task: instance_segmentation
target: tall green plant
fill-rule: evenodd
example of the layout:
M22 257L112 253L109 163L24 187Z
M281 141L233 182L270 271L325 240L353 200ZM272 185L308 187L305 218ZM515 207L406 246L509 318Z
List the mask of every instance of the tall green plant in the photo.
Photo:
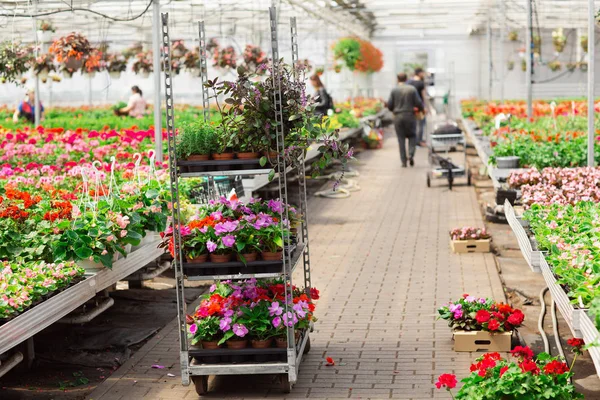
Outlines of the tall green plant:
M184 124L178 136L177 153L178 158L184 159L192 155L207 155L220 150L220 136L216 127L201 120L195 121Z

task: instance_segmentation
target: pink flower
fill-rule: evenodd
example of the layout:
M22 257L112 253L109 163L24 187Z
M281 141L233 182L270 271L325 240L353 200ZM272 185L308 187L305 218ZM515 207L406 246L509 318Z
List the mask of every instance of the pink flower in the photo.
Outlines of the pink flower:
M115 240L115 237L112 235L110 235L106 238L107 242L111 242Z
M224 246L228 247L232 247L235 242L235 237L232 235L227 235L222 238L222 242Z
M122 230L120 233L120 237L123 238L128 235L126 234L128 233L127 230Z
M125 229L130 222L128 216L123 216L120 214L118 214L117 217L117 223L121 229Z

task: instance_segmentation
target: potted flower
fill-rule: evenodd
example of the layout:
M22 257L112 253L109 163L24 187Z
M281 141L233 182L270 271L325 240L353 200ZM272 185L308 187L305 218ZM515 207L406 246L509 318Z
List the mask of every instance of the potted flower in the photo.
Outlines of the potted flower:
M245 68L251 71L255 71L259 75L264 74L265 69L261 67L268 61L266 54L260 47L248 44L245 47L243 55L244 64Z
M205 122L201 120L197 120L183 125L177 137L177 155L178 159L193 161L204 161L209 159L211 154L220 150L220 140L218 131L214 125Z
M563 28L556 28L552 33L552 41L554 49L557 53L562 53L565 47L567 41L567 37L564 34Z
M252 307L241 307L242 316L239 319L239 323L246 327L250 333L251 339L251 347L261 349L272 347L273 337L277 334L277 330L273 325L270 316L270 310L271 302L263 300L261 300Z
M172 44L172 57L176 58L180 58L184 56L188 51L188 50L183 41L181 40L175 40Z
M497 303L490 299L480 298L464 294L462 298L438 309L439 318L447 320L453 332L454 342L454 351L478 351L478 349L484 349L488 351L509 351L511 347L511 341L512 331L523 324L524 315L520 310L514 309L507 304Z
M182 58L183 66L192 76L199 76L200 72L200 62L199 51L197 47L196 49L187 51Z
M566 69L571 72L572 72L577 68L577 64L572 62L570 62L566 64Z
M89 64L85 67L92 68L99 62L99 55L91 45L86 37L79 33L73 32L54 41L49 49L49 53L53 54L57 62L61 64L61 68L66 75L71 76L78 70L87 63L90 56Z
M561 70L562 66L561 62L557 60L556 60L548 63L547 65L551 71L555 72Z
M450 231L451 245L453 252L458 253L481 252L490 252L490 239L491 237L487 232L485 228L481 228L465 226L466 227L456 228Z
M540 353L536 357L530 348L518 346L511 353L512 359L505 359L497 352L485 354L469 367L472 374L462 380L463 385L455 396L452 391L458 383L455 374L442 374L434 385L438 388L447 390L452 398L457 400L496 399L538 399L561 400L582 399L583 395L579 394L571 381L573 362L570 367L562 357L554 357L546 353Z
M515 65L514 61L510 60L507 63L507 68L510 72L511 71L513 70Z
M183 244L184 253L186 258L188 262L195 263L203 263L208 260L207 239L205 233L202 232L201 228L190 229L191 233L185 237Z
M588 63L586 62L579 62L579 67L582 72L587 72L588 68Z
M219 342L223 335L219 328L220 324L220 317L213 315L202 318L198 318L193 321L188 328L189 332L188 336L191 340L191 343L194 347L201 343L203 349L207 349L211 350L220 348Z
M102 60L102 54L98 51L93 51L87 58L84 65L82 72L90 78L93 78L97 72L105 71L106 67L106 64L104 60Z
M525 72L527 68L527 61L524 57L521 61L521 68L523 72Z
M22 75L28 71L32 60L31 49L23 46L17 42L5 41L0 44L0 77L3 82L18 82Z
M273 217L265 216L260 217L257 223L262 225L261 229L257 231L257 235L260 241L262 259L266 261L274 261L281 260L283 255L283 245L284 247L282 231L280 227Z
M538 35L533 35L533 53L537 55L540 55L541 49L541 43L542 45L541 37Z
M134 62L132 66L132 71L137 74L141 75L144 78L148 78L149 74L153 72L153 65L152 54L149 50L148 52L141 52L137 54Z
M49 43L52 41L51 38L53 32L54 34L55 29L51 22L46 20L40 20L38 23L38 29L36 32L38 42L43 43Z
M128 62L127 58L121 54L117 53L110 53L106 58L106 68L109 74L112 79L116 79L120 78L121 74L126 71Z
M513 42L514 42L518 41L519 37L518 31L514 30L511 30L508 35L508 39Z
M226 69L235 69L237 65L237 55L235 50L232 45L224 48L215 48L213 51L213 67L217 68Z
M324 67L320 66L322 67L317 67L316 69L316 73L318 76L322 76L323 75L325 70Z
M53 61L53 56L47 53L39 56L35 59L34 64L33 71L35 75L37 75L44 83L48 77L50 72L56 72L56 67Z
M583 51L586 53L588 52L588 36L586 35L582 35L580 38L580 45Z
M244 263L245 264L256 261L260 250L260 242L256 227L252 223L253 217L248 216L248 218L241 221L240 225L236 233L236 259Z
M239 221L225 220L221 220L212 227L207 227L207 238L206 245L211 262L216 263L222 263L229 262L233 255L233 251L236 240L236 232L239 225Z

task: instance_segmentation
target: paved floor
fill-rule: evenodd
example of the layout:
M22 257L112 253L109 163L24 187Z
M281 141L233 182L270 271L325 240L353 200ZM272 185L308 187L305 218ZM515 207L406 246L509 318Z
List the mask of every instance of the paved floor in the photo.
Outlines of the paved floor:
M425 184L426 150L419 149L415 168L401 169L395 137L388 137L383 149L360 155L359 180L362 190L343 200L315 198L310 201L309 212L313 285L320 289L322 296L317 309L318 321L311 336L312 350L302 363L299 380L290 395L282 396L273 376L219 377L210 381L210 399L284 398L421 399L448 398L447 393L435 391L433 384L439 374L452 371L464 377L475 354L452 352L451 332L444 321L436 321L435 308L464 293L505 299L492 254L452 254L449 249L448 230L463 225L483 225L473 188L457 187L450 193L440 180L435 188L428 189ZM88 397L94 400L142 399L198 399L193 387L181 387L178 368L179 359L175 324L171 324ZM324 366L326 356L335 358L336 367ZM152 364L164 365L166 369L151 369Z

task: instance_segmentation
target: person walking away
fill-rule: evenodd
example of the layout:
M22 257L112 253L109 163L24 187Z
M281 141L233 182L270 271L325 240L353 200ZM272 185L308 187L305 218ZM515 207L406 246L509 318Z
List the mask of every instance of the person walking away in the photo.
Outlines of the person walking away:
M329 94L326 90L318 74L315 74L310 77L311 84L316 91L315 97L316 101L315 108L315 113L324 116L328 114L328 109L334 109L333 100Z
M417 120L417 145L424 147L426 145L424 141L425 136L426 124L426 115L428 112L428 98L426 90L425 81L425 72L422 68L418 67L414 71L414 75L412 79L408 80L408 83L416 89L423 104L424 105L423 118Z
M401 160L403 168L407 167L406 140L408 139L409 147L408 159L411 166L414 166L414 157L416 145L416 133L417 119L415 115L415 111L423 111L423 104L415 88L407 83L407 75L404 73L399 73L397 77L398 82L398 86L392 90L387 105L388 109L394 113L394 124L399 143Z
M128 115L135 118L142 118L146 112L147 104L143 96L141 89L137 86L134 86L131 88L132 94L129 99L127 106L119 110L119 115Z
M29 89L26 94L25 99L20 102L15 111L13 115L13 122L18 122L20 118L24 118L30 123L35 123L35 92L33 89ZM40 106L40 119L43 120L43 116L44 108L40 100L39 104Z

